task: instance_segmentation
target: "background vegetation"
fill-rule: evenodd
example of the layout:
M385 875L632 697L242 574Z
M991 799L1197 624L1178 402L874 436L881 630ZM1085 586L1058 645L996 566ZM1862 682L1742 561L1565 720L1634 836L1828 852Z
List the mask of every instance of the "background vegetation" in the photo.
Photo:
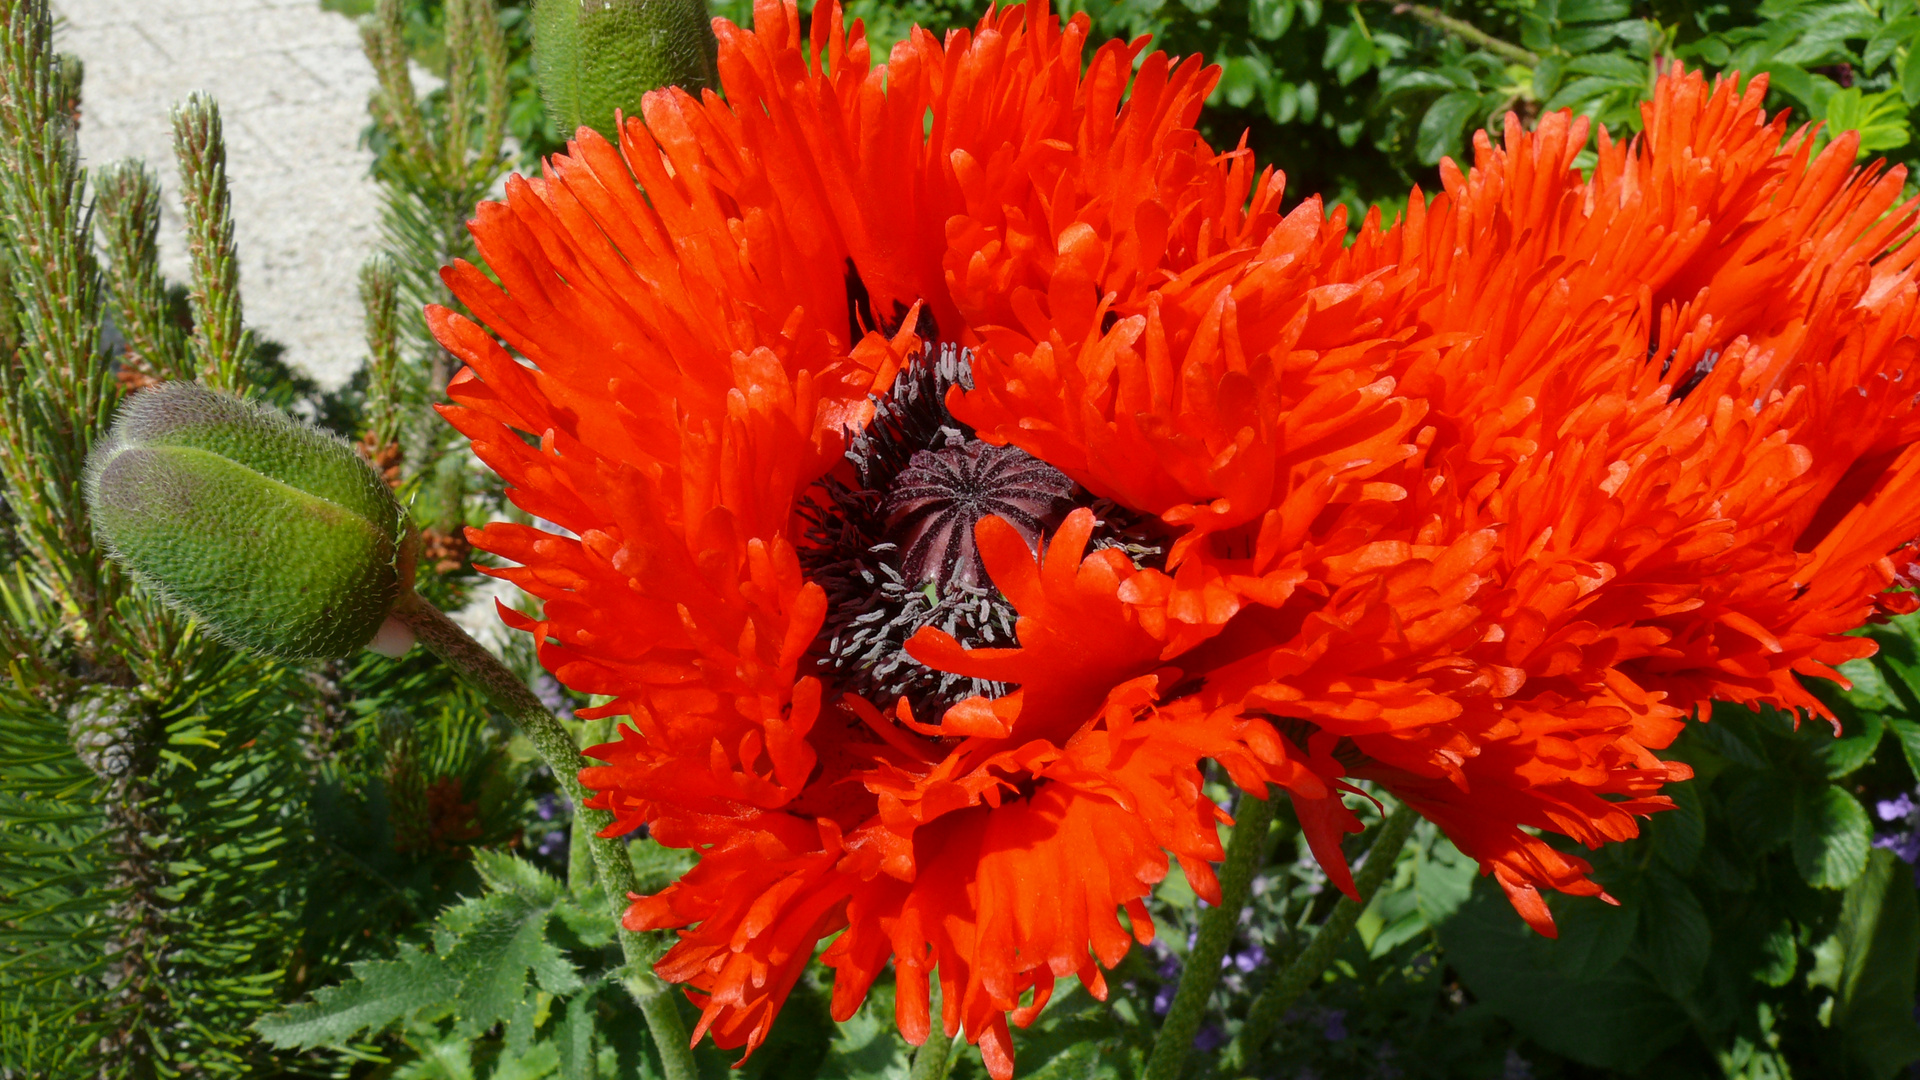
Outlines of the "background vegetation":
M468 603L478 583L459 526L516 513L429 411L450 367L414 313L444 296L433 270L473 251L460 223L503 175L563 146L533 90L528 4L517 0L323 0L362 25L380 83L366 136L386 198L386 253L364 272L369 356L350 386L324 395L245 334L227 233L217 109L199 102L176 121L196 253L192 281L165 283L153 265L156 184L135 162L81 176L71 147L83 82L77 62L54 59L26 0L1 0L8 96L0 110L0 501L0 1077L333 1076L490 1080L661 1075L644 1022L623 993L611 921L572 840L569 807L499 716L422 654L295 667L245 658L199 637L117 576L92 548L71 478L122 393L155 378L200 376L317 420L361 444L427 529L423 592L445 608ZM1643 838L1602 852L1596 875L1621 904L1556 897L1559 941L1535 937L1447 841L1419 825L1322 977L1281 1008L1270 984L1338 907L1284 807L1261 848L1254 886L1186 1075L1309 1078L1890 1078L1920 1061L1914 999L1920 928L1913 864L1920 850L1920 629L1903 623L1873 628L1882 655L1848 667L1856 689L1830 695L1844 730L1724 709L1673 747L1698 773ZM1391 214L1482 129L1566 107L1627 133L1663 64L1771 75L1770 106L1862 134L1863 158L1919 159L1920 7L1915 0L1768 0L1764 3L1510 0L1424 5L1377 0L1071 0L1104 36L1149 33L1166 49L1204 52L1224 69L1201 125L1217 146L1241 139L1288 174L1291 192ZM1105 1004L1064 993L1017 1043L1024 1077L1137 1077L1194 940L1198 907L1176 874L1154 899L1160 944L1128 957ZM909 1074L884 981L853 1021L833 1025L817 973L803 981L747 1076L865 1080ZM851 0L882 54L914 22L946 30L979 15L957 0ZM509 642L507 659L563 717L580 704ZM644 879L662 885L685 858L642 839L631 847ZM702 1075L724 1076L729 1057L703 1049ZM746 22L750 3L722 0L716 13ZM1349 858L1365 854L1379 827L1349 841ZM984 1076L968 1051L951 1075Z

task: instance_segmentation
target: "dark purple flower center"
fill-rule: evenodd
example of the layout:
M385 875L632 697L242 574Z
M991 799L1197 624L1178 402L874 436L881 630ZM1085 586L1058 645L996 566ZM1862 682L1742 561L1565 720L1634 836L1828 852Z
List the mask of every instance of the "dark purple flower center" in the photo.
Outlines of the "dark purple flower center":
M904 697L920 717L937 718L950 705L974 695L998 696L1010 689L1000 684L929 669L908 655L905 644L923 628L938 628L969 648L1014 646L1017 612L992 583L975 545L975 527L986 516L997 516L1017 530L1032 551L1077 507L1090 507L1098 518L1091 545L1120 548L1139 565L1157 564L1162 554L1156 520L1094 497L1057 469L1017 448L987 443L945 409L948 391L971 389L971 353L945 340L924 306L915 330L927 344L925 353L900 373L887 393L873 397L874 417L849 438L846 469L824 478L798 509L806 524L799 554L805 574L827 592L828 611L812 652L817 669L833 691L858 694L885 710ZM892 318L875 321L872 303L850 263L848 275L849 332L854 340L871 329L895 333L909 310L896 302Z
M943 591L949 583L978 587L990 582L975 543L975 525L990 514L1010 523L1034 549L1044 531L1056 525L1073 506L1074 483L1058 470L1012 446L995 446L979 439L965 439L960 445L916 451L887 493L883 508L888 539L900 546L902 575L911 581L931 582Z

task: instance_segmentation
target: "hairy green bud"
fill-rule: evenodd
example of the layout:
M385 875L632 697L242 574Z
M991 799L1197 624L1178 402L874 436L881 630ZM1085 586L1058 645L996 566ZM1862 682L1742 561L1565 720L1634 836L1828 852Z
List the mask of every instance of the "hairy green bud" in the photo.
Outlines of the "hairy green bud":
M87 459L86 494L96 530L111 557L139 581L230 644L290 660L346 656L374 639L396 601L411 588L418 541L406 514L380 476L341 439L295 421L275 410L189 382L171 382L137 393L123 405L108 435Z
M616 143L615 109L636 116L645 92L667 85L678 85L694 93L716 85L716 42L705 0L537 0L533 16L536 76L549 112L567 134L587 125Z

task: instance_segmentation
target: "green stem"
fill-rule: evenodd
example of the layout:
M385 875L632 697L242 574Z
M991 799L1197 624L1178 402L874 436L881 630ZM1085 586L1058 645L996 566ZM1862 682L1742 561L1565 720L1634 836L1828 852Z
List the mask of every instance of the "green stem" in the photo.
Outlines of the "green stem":
M579 804L575 802L570 834L568 878L569 888L577 892L593 886L597 878L593 853L594 835L598 830L597 817L590 817L579 812ZM580 731L581 742L588 747L611 739L611 720L591 720L582 723Z
M1157 1036L1145 1073L1146 1080L1176 1080L1182 1073L1200 1025L1221 974L1221 964L1239 924L1239 917L1249 898L1252 879L1266 851L1269 828L1274 816L1277 793L1269 793L1267 798L1243 797L1238 804L1238 819L1232 831L1220 877L1221 902L1202 914L1195 943L1187 958L1170 1011Z
M531 742L573 803L575 819L586 833L596 874L606 888L617 918L625 914L628 894L637 892L637 878L623 840L599 837L598 832L613 821L611 813L584 806L591 793L579 782L578 773L588 765L571 736L519 678L443 613L412 591L398 601L390 614L411 629L418 640L466 681L487 695ZM667 988L649 970L650 958L658 952L649 937L620 926L619 939L630 973L624 982L644 1014L662 1058L667 1080L696 1080L697 1074L687 1029Z
M1526 49L1493 36L1465 21L1424 5L1409 3L1396 3L1393 10L1398 14L1404 14L1459 38L1507 60L1531 68L1539 64L1539 57Z
M1419 818L1410 806L1402 804L1384 820L1367 852L1365 862L1354 881L1359 900L1343 896L1306 948L1281 971L1253 1003L1243 1027L1225 1056L1228 1067L1245 1073L1252 1070L1277 1021L1326 970L1339 947L1353 930L1362 911L1389 874Z
M954 1040L946 1034L939 1014L936 1010L931 1017L931 1028L925 1043L914 1053L908 1080L945 1080L956 1057Z

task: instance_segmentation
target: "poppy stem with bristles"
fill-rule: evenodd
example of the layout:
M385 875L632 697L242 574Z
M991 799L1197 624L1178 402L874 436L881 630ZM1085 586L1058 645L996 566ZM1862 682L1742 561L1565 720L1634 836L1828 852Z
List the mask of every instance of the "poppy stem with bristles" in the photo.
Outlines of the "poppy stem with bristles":
M1354 877L1358 901L1344 895L1304 950L1274 978L1254 1002L1241 1029L1223 1058L1227 1068L1242 1073L1252 1071L1278 1020L1325 971L1337 950L1354 928L1364 908L1388 876L1420 817L1404 802L1383 820L1367 853L1365 863Z
M909 1067L908 1080L946 1080L957 1058L959 1040L947 1034L942 1019L941 997L937 979L935 981L930 1008L930 1030L925 1042L914 1051Z
M594 867L613 904L616 918L625 915L628 894L638 892L638 881L623 840L598 835L613 819L610 813L585 806L591 794L580 782L578 773L588 765L571 735L520 679L442 612L412 591L398 601L390 614L412 631L418 641L499 707L540 754L573 804L576 821L584 824L592 857ZM650 970L650 959L660 951L648 936L620 925L619 940L629 969L622 981L643 1012L661 1058L667 1080L696 1080L698 1075L687 1029L668 990Z
M1274 816L1277 793L1270 792L1266 798L1242 796L1220 876L1221 902L1203 913L1195 942L1188 955L1170 1011L1157 1036L1145 1074L1146 1080L1176 1080L1182 1073L1221 972L1221 966L1251 892L1252 879L1267 848L1267 835Z

